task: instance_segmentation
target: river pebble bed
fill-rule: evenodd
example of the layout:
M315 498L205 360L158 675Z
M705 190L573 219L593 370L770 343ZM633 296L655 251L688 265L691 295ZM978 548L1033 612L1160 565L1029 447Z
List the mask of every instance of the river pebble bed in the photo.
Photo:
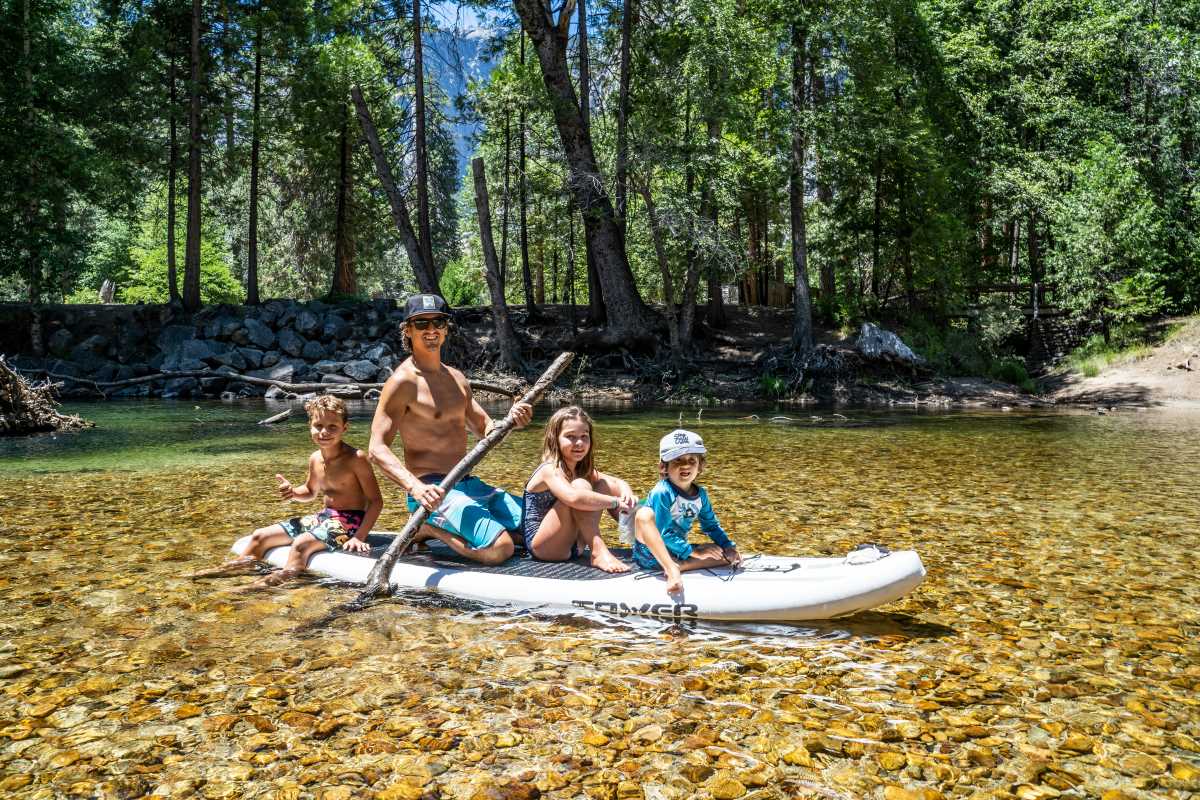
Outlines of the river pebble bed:
M154 402L74 407L99 425L89 432L0 442L0 599L0 797L345 798L647 798L881 798L885 800L1200 797L1200 586L1195 579L1200 526L1200 412L1177 411L968 413L786 412L793 421L767 422L773 411L725 411L684 418L711 448L705 483L720 518L745 554L835 555L867 540L919 551L929 572L926 582L901 601L847 619L805 624L678 623L545 609L492 608L414 592L323 624L314 624L357 591L308 579L268 593L237 594L247 577L193 582L185 574L223 559L235 537L296 512L273 498L276 471L298 482L310 444L300 414L279 429L258 428L263 406ZM597 462L644 493L656 480L656 442L680 421L676 409L597 410ZM517 492L539 459L541 408L532 429L512 436L476 472ZM400 490L387 486L381 528L398 530L406 520ZM356 406L349 441L364 445L371 409Z

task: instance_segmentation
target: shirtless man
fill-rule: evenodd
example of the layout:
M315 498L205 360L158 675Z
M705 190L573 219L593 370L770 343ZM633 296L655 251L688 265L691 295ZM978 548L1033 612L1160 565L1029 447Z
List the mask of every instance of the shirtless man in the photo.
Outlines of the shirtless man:
M386 477L407 491L409 511L415 511L419 504L432 512L413 541L437 538L459 554L485 564L499 564L511 556L515 547L510 531L520 530L522 509L517 498L474 477L467 476L446 493L437 485L465 455L468 429L478 437L486 436L495 423L472 396L469 383L461 372L442 363L441 350L449 331L449 307L441 296L420 293L407 299L402 332L413 354L399 366L385 384L373 419L368 458ZM532 420L532 406L516 402L508 412L518 429ZM404 448L403 464L389 448L398 433Z

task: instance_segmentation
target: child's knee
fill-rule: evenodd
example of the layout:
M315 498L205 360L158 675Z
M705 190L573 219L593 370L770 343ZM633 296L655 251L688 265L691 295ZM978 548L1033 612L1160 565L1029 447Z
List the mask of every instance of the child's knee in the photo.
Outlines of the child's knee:
M272 526L269 527L259 528L253 531L251 535L251 543L259 543L273 535Z
M515 550L514 542L509 535L501 535L486 551L480 561L486 565L497 565L504 562L512 556Z
M571 481L572 487L584 491L593 491L593 484L589 481L583 478L577 478Z

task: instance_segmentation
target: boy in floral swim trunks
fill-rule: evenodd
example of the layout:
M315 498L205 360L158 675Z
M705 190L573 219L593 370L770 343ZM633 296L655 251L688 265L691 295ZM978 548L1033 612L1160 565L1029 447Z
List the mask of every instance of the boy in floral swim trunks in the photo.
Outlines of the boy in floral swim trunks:
M354 448L342 440L348 425L346 406L340 398L322 396L306 402L312 440L319 448L309 456L307 480L298 488L277 473L279 497L284 501L310 502L323 493L325 506L317 513L293 518L254 531L246 551L240 556L214 569L198 573L194 577L225 575L253 567L272 548L291 543L285 568L254 583L254 587L276 585L301 573L312 555L322 550L335 551L340 547L350 552L366 552L370 549L365 538L379 517L383 505L380 490L365 453Z

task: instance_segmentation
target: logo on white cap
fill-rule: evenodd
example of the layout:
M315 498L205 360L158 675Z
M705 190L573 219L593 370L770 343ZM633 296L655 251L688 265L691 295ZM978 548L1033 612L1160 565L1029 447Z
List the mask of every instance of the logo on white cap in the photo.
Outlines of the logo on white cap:
M422 296L422 304L424 309L431 310L436 309L436 300L433 296L429 295Z

